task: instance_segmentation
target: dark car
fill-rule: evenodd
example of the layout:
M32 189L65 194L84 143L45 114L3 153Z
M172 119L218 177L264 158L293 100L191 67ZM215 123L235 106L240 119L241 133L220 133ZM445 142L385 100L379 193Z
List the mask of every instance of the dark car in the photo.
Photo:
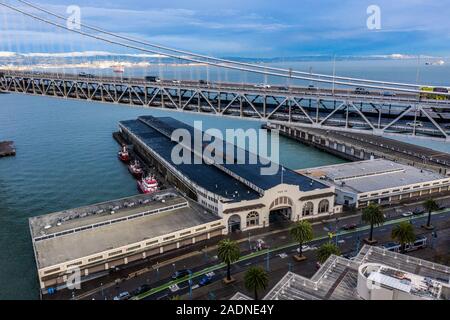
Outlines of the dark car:
M207 274L203 276L200 280L198 284L200 285L198 286L203 286L207 285L211 283L213 279L213 276L209 274Z
M357 228L357 225L355 224L347 224L342 227L344 231L345 230L353 230Z
M368 94L370 93L367 89L359 87L355 89L354 93L357 94Z
M415 209L413 212L413 215L421 215L425 213L426 212L422 209L417 209L419 208Z
M147 292L151 290L151 286L147 284L142 284L144 285L139 286L137 289L132 292L132 295L139 295L143 293Z
M191 270L187 269L177 270L172 276L173 281L174 280L182 278L191 274L192 272Z
M155 76L145 76L145 81L152 82L158 82L156 81L160 79L159 78Z

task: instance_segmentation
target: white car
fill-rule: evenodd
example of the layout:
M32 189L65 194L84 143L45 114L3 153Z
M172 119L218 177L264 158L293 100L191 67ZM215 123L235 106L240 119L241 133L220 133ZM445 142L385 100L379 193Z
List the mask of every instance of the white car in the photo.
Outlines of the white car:
M402 213L403 218L404 217L409 217L413 215L413 212L409 211L408 211L404 213Z
M409 122L405 125L412 127L423 127L423 126L422 122L418 121L413 122L415 121L411 122Z
M302 249L303 253L305 251L311 250L311 247L308 245L302 245ZM297 252L301 251L298 249L300 248L295 249L297 250Z
M178 80L173 80L172 83L176 84L180 84L181 82Z
M131 297L129 293L126 291L119 294L119 295L114 297L113 300L127 300Z
M271 86L267 84L256 84L255 87L258 88L263 88L267 89L272 87Z

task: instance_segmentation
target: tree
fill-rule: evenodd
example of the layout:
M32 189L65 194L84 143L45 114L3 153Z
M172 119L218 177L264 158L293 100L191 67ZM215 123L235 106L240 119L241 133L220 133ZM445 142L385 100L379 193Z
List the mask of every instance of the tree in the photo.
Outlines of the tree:
M370 203L367 207L363 209L362 214L362 219L365 223L369 223L370 225L370 233L368 241L371 242L373 241L373 231L374 225L379 225L383 224L385 220L382 211L378 205Z
M439 206L434 199L430 198L431 199L427 199L423 204L424 208L428 211L428 215L426 227L427 228L431 229L432 228L431 223L431 212L439 209Z
M341 255L340 249L335 244L331 242L327 242L319 247L317 251L317 258L320 263L323 263L333 254L338 256Z
M401 252L404 253L405 251L406 244L413 242L414 242L416 237L414 232L414 228L412 224L406 221L402 221L392 229L391 236L392 239L398 241L401 245Z
M254 291L254 299L258 301L258 291L262 289L263 290L267 289L269 278L268 280L268 275L266 271L261 267L250 267L246 273L245 272L244 281L245 287L250 291Z
M239 259L240 255L240 250L238 245L236 241L233 241L229 239L224 239L219 242L218 247L218 256L221 261L227 264L227 280L231 282L231 264L235 262Z
M302 247L304 243L312 240L313 238L313 231L312 226L308 221L304 220L299 220L301 221L296 222L294 226L290 229L290 234L294 241L295 241L300 244L299 245L299 256L302 257L303 255Z

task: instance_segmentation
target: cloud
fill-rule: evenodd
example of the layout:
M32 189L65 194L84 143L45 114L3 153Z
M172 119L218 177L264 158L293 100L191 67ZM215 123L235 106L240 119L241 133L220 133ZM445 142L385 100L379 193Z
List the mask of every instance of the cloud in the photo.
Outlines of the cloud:
M212 2L204 0L174 0L168 1L154 0L143 5L141 0L121 0L112 2L104 0L78 0L81 10L82 21L124 35L131 35L168 46L218 55L267 56L314 54L389 54L393 52L418 53L449 53L450 7L444 1L432 0L376 0L381 9L382 30L371 31L366 28L367 7L373 3L368 0L304 0L300 2L293 0L263 1L253 0L216 0ZM28 51L38 52L40 47L49 51L128 51L118 47L67 33L23 17L0 8L0 51ZM42 0L41 6L66 16L66 7L74 2L67 0Z

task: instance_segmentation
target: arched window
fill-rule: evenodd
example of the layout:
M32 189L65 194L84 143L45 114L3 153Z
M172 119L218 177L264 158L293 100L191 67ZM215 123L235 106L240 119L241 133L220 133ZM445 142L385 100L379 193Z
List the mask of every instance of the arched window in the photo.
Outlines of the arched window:
M327 213L329 210L329 201L325 199L324 199L319 202L318 212L321 213Z
M276 199L272 202L269 208L269 210L270 210L276 207L281 206L285 206L283 207L289 206L293 207L293 203L291 199L285 196L284 196Z
M255 211L251 211L247 216L246 221L247 227L255 226L259 225L259 213Z
M304 216L308 216L313 214L314 206L312 202L308 202L303 206L302 215Z

